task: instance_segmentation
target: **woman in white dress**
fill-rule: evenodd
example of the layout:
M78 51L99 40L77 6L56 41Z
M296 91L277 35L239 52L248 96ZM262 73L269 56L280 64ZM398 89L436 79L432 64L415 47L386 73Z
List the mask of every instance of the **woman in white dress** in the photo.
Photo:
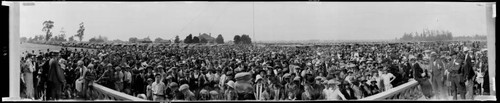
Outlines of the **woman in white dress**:
M384 89L384 90L388 90L393 88L392 84L390 83L396 79L396 78L392 73L388 73L388 68L386 67L384 67L383 72L381 75L381 77L383 80L383 84L385 88Z
M337 81L333 80L329 80L328 83L328 87L323 90L323 95L324 95L326 100L347 100L344 95L340 92L338 85L341 84Z

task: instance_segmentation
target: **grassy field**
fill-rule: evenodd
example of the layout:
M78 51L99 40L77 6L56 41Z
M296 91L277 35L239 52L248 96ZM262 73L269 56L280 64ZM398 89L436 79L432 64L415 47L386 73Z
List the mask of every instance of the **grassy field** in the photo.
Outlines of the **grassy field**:
M20 50L21 54L23 52L29 51L27 52L31 53L33 49L35 52L35 54L39 54L39 50L45 53L45 51L46 53L48 48L50 51L57 50L61 50L62 46L47 45L39 44L26 43L22 43L21 46ZM76 47L68 47L69 50L74 50L75 48ZM76 49L80 50L81 49L87 50L87 48L76 48ZM91 50L93 49L88 49Z

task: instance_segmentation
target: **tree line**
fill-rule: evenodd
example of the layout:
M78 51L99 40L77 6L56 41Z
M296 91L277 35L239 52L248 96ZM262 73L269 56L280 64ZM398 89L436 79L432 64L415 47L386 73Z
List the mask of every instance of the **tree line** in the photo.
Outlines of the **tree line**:
M79 30L78 28L77 33L69 37L68 40L64 37L66 37L66 32L61 28L60 34L55 36L53 36L52 30L54 26L54 21L48 20L47 20L42 23L42 31L46 34L44 35L36 35L35 37L31 37L27 38L25 37L21 38L21 41L33 42L38 41L52 41L61 42L70 41L74 41L74 37L78 37L79 40L82 41L84 34L85 29L84 24L82 21L79 25Z
M423 31L419 33L419 32L404 33L402 37L398 39L401 41L437 41L456 40L486 40L487 35L477 35L477 34L474 36L463 36L453 37L452 33L450 31L440 30L430 30L424 29Z
M419 32L404 33L402 37L398 40L407 41L438 41L453 40L453 37L451 32L442 30L430 30L424 29L423 31L419 33Z
M182 41L187 44L200 43L209 43L209 40L205 39L207 38L203 38L196 36L191 35L193 34L188 34L190 35L186 36L184 40ZM222 35L220 33L215 39L215 43L219 44L223 44L224 43L224 39ZM177 35L174 41L176 43L180 43L179 37Z
M60 35L53 36L52 30L54 26L54 21L48 20L47 20L42 23L42 31L45 32L45 35L37 35L34 37L28 37L30 38L23 37L22 36L21 41L25 42L44 41L54 41L61 42L72 41L76 41L74 37L77 37L80 42L82 41L84 35L85 27L83 22L79 23L79 28L75 34L66 39L66 34L62 27ZM190 33L182 42L187 44L200 43L205 43L214 42L218 44L222 44L224 43L224 39L222 35L220 34L212 41L207 40L206 38L194 36ZM252 43L251 39L248 35L244 34L242 35L235 35L233 39L234 44L250 44ZM97 37L94 37L90 39L89 38L89 42L93 42L97 43L104 42L108 41L106 37L101 36ZM168 43L172 42L169 40L165 40L159 37L155 39L155 42ZM135 37L131 37L130 39L129 37L129 42L136 43L139 39ZM181 43L181 41L178 35L175 38L174 43ZM143 41L151 41L148 36L148 38L144 38ZM115 41L122 41L120 40L112 40Z
M240 36L239 35L235 35L233 39L234 39L234 43L237 44L251 44L252 43L251 39L248 35L244 34Z

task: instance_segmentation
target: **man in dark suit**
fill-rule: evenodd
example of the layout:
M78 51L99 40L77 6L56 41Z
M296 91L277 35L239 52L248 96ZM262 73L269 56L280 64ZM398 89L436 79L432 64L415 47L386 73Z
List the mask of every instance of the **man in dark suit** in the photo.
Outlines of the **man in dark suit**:
M50 92L51 98L52 99L56 99L56 100L61 98L62 88L64 83L66 83L65 77L64 76L63 71L58 62L60 57L59 54L54 52L53 55L55 55L49 62L50 68L48 72L49 73L48 78L48 89L50 89L51 93Z
M357 99L355 95L354 91L350 86L350 84L346 81L344 81L341 85L340 92L344 95L346 99L350 100Z
M428 72L427 70L422 68L421 65L423 62L422 57L424 56L421 54L419 54L418 57L419 62L415 61L415 57L410 57L410 61L412 64L412 68L414 71L414 78L419 84L421 88L422 92L427 99L431 98L433 95L432 90L432 86L429 80L430 77Z
M430 71L431 69L432 79L432 84L435 96L436 95L437 95L437 99L441 99L445 98L444 90L443 85L444 87L444 68L443 63L440 58L439 59L436 52L432 52L431 54Z
M450 74L449 78L451 82L451 84L453 99L455 100L459 99L457 97L458 93L462 99L465 99L465 92L464 90L465 86L463 82L462 69L463 69L462 66L463 61L462 58L458 57L457 58L457 54L452 54L453 60L449 62L451 63L449 66L448 70Z
M407 58L404 58L402 64L401 68L403 69L402 75L402 79L404 82L408 81L409 78L413 78L413 70L411 69L411 65Z
M474 85L473 79L475 74L473 68L473 60L471 59L475 58L473 56L473 51L469 49L465 55L463 65L464 65L463 72L463 76L465 80L466 89L465 87L466 93L466 99L473 99L473 83Z

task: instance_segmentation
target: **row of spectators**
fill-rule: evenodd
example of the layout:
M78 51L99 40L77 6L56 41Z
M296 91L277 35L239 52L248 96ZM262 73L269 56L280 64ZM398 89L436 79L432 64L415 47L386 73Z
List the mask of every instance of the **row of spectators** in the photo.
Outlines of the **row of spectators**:
M185 47L159 45L155 46L139 45L100 45L100 49L73 50L63 49L57 52L46 52L35 55L33 51L22 58L23 81L27 97L34 98L54 99L69 98L82 98L88 100L97 99L90 83L97 83L121 92L149 100L321 100L350 100L364 98L388 90L405 83L412 79L417 80L421 86L424 96L428 98L443 99L450 95L463 94L462 99L467 92L472 96L476 92L488 91L487 75L487 62L486 51L480 49L477 43L469 47L470 42L425 42L423 43L389 43L367 44L351 44L316 46L261 46L239 45L199 46ZM31 81L25 78L34 78ZM447 90L443 87L452 87ZM32 77L26 76L31 73Z

